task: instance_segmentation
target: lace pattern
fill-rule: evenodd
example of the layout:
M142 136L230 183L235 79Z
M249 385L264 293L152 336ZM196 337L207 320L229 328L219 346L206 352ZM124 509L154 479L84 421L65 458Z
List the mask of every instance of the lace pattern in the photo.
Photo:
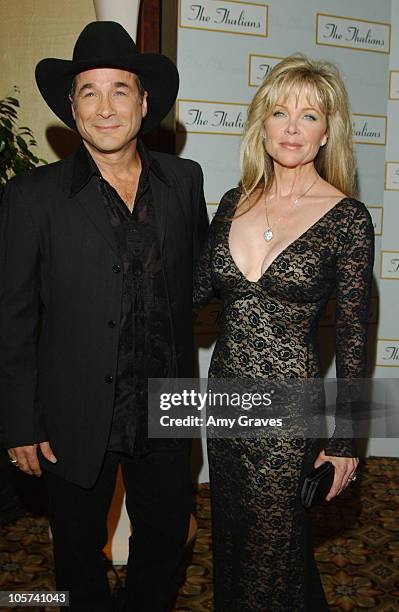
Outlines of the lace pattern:
M220 378L240 377L303 378L321 377L316 336L319 320L326 304L335 289L337 298L336 321L336 369L338 378L348 379L364 377L366 365L367 320L370 298L374 248L374 233L370 216L363 203L351 198L344 198L282 252L271 264L257 282L248 281L235 264L229 249L228 237L231 223L222 220L232 215L240 195L238 188L226 193L211 224L208 239L198 265L194 295L195 307L201 307L214 296L220 296L223 306L220 331L211 362L209 376ZM312 468L318 449L317 440L257 438L239 439L209 439L208 450L211 479L214 555L215 612L303 612L328 610L314 560L308 518L299 501L299 492L304 475ZM337 428L325 448L327 455L354 456L356 452L347 427L340 427L337 420ZM337 401L337 415L350 416L350 402Z

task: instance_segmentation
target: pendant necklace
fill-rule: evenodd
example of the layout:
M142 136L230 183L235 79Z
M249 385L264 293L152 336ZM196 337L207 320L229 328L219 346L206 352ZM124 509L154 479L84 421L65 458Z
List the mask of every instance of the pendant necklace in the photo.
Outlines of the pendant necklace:
M265 197L265 210L266 224L266 228L263 233L264 240L267 242L271 241L273 239L274 235L271 225L268 218L267 207L267 201ZM292 203L294 205L296 205L300 199L304 197L314 186L320 177L318 175L312 184L301 194L294 199ZM282 217L279 217L275 223L281 220Z

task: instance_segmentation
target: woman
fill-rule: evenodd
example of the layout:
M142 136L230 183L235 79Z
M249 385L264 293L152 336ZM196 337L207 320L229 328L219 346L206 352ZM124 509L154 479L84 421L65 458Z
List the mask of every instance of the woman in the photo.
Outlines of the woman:
M262 83L250 105L241 151L241 186L225 193L211 226L208 240L197 271L195 302L201 306L216 292L224 302L220 333L211 361L210 378L317 378L321 376L316 337L319 319L332 292L336 289L336 369L338 378L360 378L365 370L367 319L373 264L373 228L367 208L355 198L355 170L348 96L336 68L328 63L294 55L280 62ZM308 521L299 493L305 474L328 459L335 467L334 482L327 499L335 497L353 480L358 461L353 441L336 431L320 453L317 439L260 437L208 440L212 500L215 612L303 612L328 610L314 558Z

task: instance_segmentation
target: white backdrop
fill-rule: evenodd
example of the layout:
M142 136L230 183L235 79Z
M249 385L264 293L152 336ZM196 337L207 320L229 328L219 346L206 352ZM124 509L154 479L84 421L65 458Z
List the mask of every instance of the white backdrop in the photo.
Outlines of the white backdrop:
M359 172L360 198L368 207L373 218L376 235L376 255L372 307L370 318L370 359L373 376L381 378L399 378L399 327L396 313L398 301L399 277L399 137L399 0L268 0L258 0L252 3L229 0L179 0L178 35L178 64L181 80L177 110L178 131L177 138L181 155L199 161L204 170L206 195L210 217L224 192L237 184L239 178L238 153L247 106L262 79L279 59L295 52L302 52L312 57L330 59L340 68L348 88L353 114L353 128ZM196 326L201 376L206 377L219 311L215 305L199 315ZM366 450L369 454L399 456L399 440L370 439ZM322 322L322 342L333 343L334 300L330 302ZM206 459L199 479L208 480ZM328 376L335 376L335 364L331 363L327 371Z

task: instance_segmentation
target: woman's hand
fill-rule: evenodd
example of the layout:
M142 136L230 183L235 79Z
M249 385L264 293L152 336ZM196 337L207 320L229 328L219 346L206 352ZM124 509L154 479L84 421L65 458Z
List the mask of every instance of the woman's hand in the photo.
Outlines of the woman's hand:
M352 458L333 456L329 456L325 454L324 449L319 454L314 464L315 468L319 467L324 461L329 461L334 465L335 471L334 480L331 488L326 498L327 501L329 501L342 492L347 487L355 473L357 467L359 463L359 459L354 457Z

